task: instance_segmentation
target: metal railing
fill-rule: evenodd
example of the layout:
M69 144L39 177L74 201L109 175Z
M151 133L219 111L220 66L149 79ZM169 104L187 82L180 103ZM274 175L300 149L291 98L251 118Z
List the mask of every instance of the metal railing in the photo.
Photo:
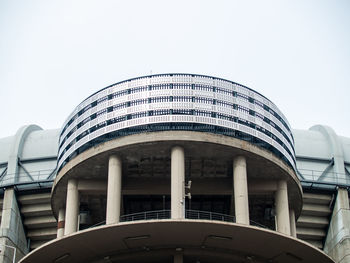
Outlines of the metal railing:
M144 220L154 220L171 219L171 210L157 210L155 211L147 211L136 213L124 215L120 216L120 222L126 222ZM230 222L235 223L236 221L235 216L224 214L206 211L192 210L185 210L185 219L202 220L206 220L219 221ZM267 229L271 229L270 228L257 222L250 220L250 225ZM88 227L91 228L100 226L105 225L106 221L103 221Z
M170 219L171 217L171 211L169 210L159 210L155 211L147 211L143 212L124 215L120 217L120 221L123 222L130 221L145 220L149 220ZM191 210L186 210L185 213L185 218L188 219L192 219L213 220L218 221L235 222L235 217L230 215L223 214L212 212L207 211Z
M272 229L267 226L264 225L252 220L250 220L250 225L253 226L254 226L267 229L275 230L276 229Z
M302 187L308 189L321 189L335 191L339 187L349 189L350 185L350 177L348 174L338 173L331 171L320 171L308 169L298 169L298 174Z
M165 219L169 219L171 214L170 210L158 210L156 211L148 211L130 214L120 216L120 221L123 222L131 221L144 220L152 220Z
M235 222L235 217L230 215L212 212L207 211L191 210L186 210L185 213L185 218L190 219L196 219L209 220L222 221L231 222Z
M5 187L13 186L19 189L24 188L26 189L32 187L33 189L46 187L47 188L52 187L52 183L54 180L55 173L55 169L48 169L46 170L37 170L23 171L15 173L7 173L7 170L4 170L0 177L0 188Z
M350 182L350 178L348 174L344 173L338 173L331 170L327 170L327 169L322 171L309 169L298 169L298 175L303 178L299 178L302 180L311 181L319 181L324 182L349 184Z

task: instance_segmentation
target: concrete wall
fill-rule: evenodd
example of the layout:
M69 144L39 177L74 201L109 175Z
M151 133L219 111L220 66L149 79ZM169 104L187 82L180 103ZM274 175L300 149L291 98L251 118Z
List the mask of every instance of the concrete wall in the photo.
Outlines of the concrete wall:
M13 262L14 253L14 249L12 247L16 247L16 262L26 254L28 253L28 250L26 238L22 222L20 211L17 202L15 192L13 188L10 188L5 190L3 202L2 214L0 232L0 247L1 251L0 256L0 262L8 263Z
M350 262L350 219L349 200L348 193L347 189L339 189L338 192L335 205L334 207L330 225L329 226L328 232L325 244L324 251L330 256L338 263L346 263Z

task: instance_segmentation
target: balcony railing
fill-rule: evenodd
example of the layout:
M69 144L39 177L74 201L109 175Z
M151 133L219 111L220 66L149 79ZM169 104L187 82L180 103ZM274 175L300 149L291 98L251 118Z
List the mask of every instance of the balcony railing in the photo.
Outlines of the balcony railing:
M150 220L165 219L169 219L170 217L170 210L158 210L154 211L148 211L130 214L124 215L121 216L120 219L121 222L131 221L144 220Z
M213 220L218 221L235 222L235 217L230 215L212 212L205 211L191 210L186 210L185 213L185 218L190 219L196 219Z
M136 213L124 215L120 216L120 222L126 222L144 220L154 220L171 219L171 210L157 210L155 211L147 211ZM222 221L236 223L235 216L230 215L212 212L207 211L191 210L185 210L185 217L186 219ZM270 228L250 219L250 225L268 229ZM91 228L103 225L105 224L105 221L102 221L87 228Z
M137 213L124 215L120 217L120 221L123 222L129 221L144 220L170 219L171 217L171 211L169 210L159 210L157 211L148 211ZM198 219L211 220L231 222L235 222L235 217L229 215L212 212L206 211L190 210L186 210L185 214L185 218L190 219Z

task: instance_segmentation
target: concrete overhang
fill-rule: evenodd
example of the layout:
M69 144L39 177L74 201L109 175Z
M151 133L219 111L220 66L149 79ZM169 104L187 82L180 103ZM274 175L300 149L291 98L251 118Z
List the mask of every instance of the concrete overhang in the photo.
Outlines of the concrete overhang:
M223 159L231 162L235 156L241 155L245 156L247 160L248 180L286 180L288 184L288 191L290 208L294 209L297 217L300 215L302 204L302 188L299 180L294 170L283 161L271 152L245 141L231 137L222 135L201 132L183 131L166 131L164 132L150 132L122 137L107 141L98 145L94 146L79 154L67 163L58 173L53 186L51 200L54 215L57 218L58 211L64 204L66 197L66 186L69 178L107 180L107 175L108 157L112 154L118 154L125 162L129 158L137 159L147 155L160 154L170 157L171 147L177 145L184 146L186 158L189 156L202 156Z
M135 221L97 227L81 231L47 243L25 256L20 262L25 263L58 262L62 263L81 262L151 262L156 258L160 258L178 253L182 253L186 257L193 257L207 259L213 258L215 262L272 262L276 263L303 262L331 263L335 262L322 251L301 240L269 230L256 227L224 222L201 220L170 220L163 220Z

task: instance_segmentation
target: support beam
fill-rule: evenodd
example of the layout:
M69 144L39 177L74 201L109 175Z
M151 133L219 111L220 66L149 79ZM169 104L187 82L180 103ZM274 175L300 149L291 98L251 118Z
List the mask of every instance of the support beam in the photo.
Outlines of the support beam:
M79 179L78 186L78 190L80 194L88 195L92 194L90 195L105 195L107 191L108 182L105 180L84 179Z
M294 209L290 209L289 211L290 219L290 228L291 236L295 237L295 238L297 237L296 230L296 222L295 213Z
M68 235L77 231L78 227L78 223L79 203L78 182L77 179L69 179L68 181L67 190L66 209L65 222L65 226L64 235Z
M284 180L279 180L277 184L277 190L275 194L276 219L276 230L281 233L288 235L290 235L290 225L289 208L288 197L287 182Z
M112 154L109 158L108 175L107 197L106 220L106 224L113 224L118 223L120 219L121 197L121 190L122 168L122 162L120 157Z
M19 157L18 160L18 164L24 171L30 179L32 181L36 181L34 179L29 172L24 166L21 161Z
M244 156L239 156L234 159L233 164L233 182L234 190L235 210L236 222L242 224L249 225L249 213L248 196L247 175L246 160Z
M186 217L184 212L185 208L184 191L185 169L185 159L184 150L181 146L176 146L171 149L171 219L180 219Z
M65 212L64 208L60 208L62 209L59 209L58 219L57 226L57 238L60 238L64 236L65 222Z

